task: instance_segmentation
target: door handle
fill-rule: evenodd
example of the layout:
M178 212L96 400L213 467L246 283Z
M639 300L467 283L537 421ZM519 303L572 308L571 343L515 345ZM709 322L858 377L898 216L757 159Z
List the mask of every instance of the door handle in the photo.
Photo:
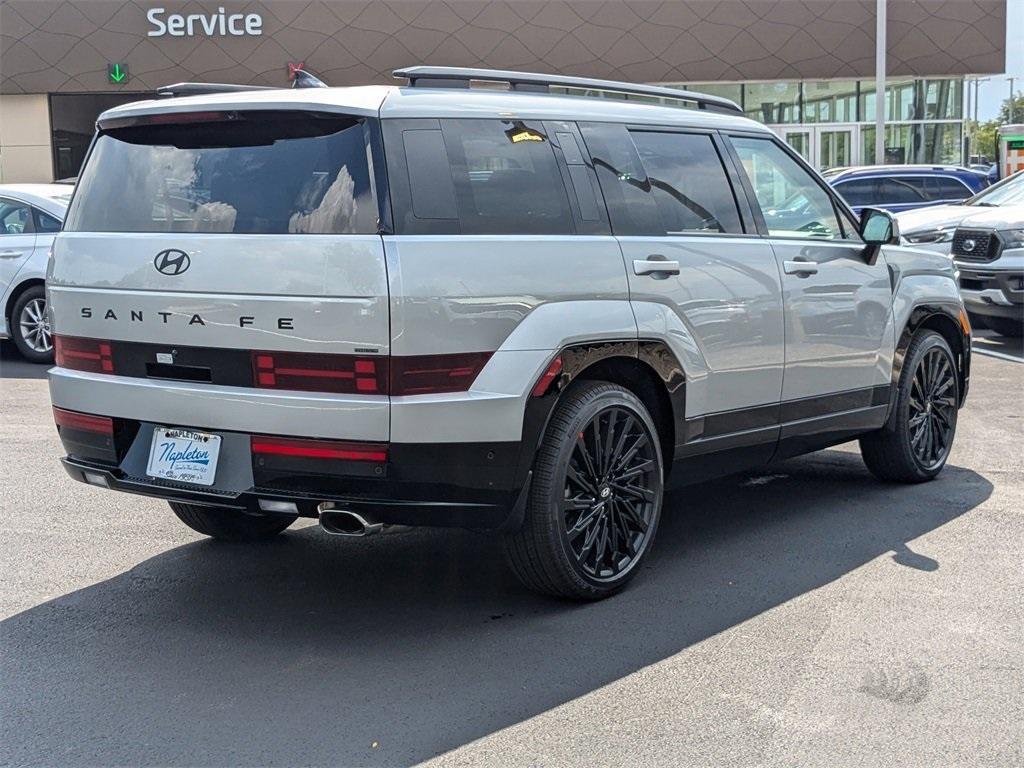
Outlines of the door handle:
M784 261L784 273L802 276L807 276L818 273L818 263L811 261L787 261Z
M0 251L0 258L12 258L17 257L23 255L24 251L22 250L9 250L5 251Z
M672 261L661 259L635 259L633 262L633 270L635 275L676 275L680 274L680 266L678 261Z

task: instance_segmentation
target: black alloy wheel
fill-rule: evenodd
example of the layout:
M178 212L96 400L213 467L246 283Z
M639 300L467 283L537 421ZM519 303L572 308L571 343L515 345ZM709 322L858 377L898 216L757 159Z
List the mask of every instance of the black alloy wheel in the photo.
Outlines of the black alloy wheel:
M948 355L942 348L931 348L921 359L914 374L909 401L910 415L908 422L911 446L922 467L927 470L940 466L947 456L952 443L957 408L956 397L957 390L954 370Z
M937 476L945 465L954 441L960 398L960 381L954 357L948 342L934 330L923 330L914 336L905 354L899 380L892 392L893 401L886 426L860 438L861 453L867 468L880 480L914 483L930 480Z
M620 407L608 407L596 414L578 434L566 472L565 497L562 506L565 537L579 568L590 577L597 580L614 579L634 563L638 554L644 551L658 499L656 474L660 472L653 440L636 416Z
M660 516L663 491L663 462L657 427L643 402L629 389L604 381L579 381L560 395L537 454L522 526L504 537L508 564L524 584L534 590L566 598L590 600L602 599L622 589L636 574L653 541Z

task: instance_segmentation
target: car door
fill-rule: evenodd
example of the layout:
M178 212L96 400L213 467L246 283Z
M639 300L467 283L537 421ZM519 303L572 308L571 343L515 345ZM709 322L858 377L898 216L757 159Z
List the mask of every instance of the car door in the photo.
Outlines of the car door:
M0 198L0 296L5 296L14 278L32 254L36 241L31 207L25 203L9 198Z
M621 247L640 336L662 333L686 369L686 425L677 425L677 457L743 446L744 464L769 457L777 440L777 413L784 359L780 274L769 243L754 231L745 199L739 204L729 177L735 172L718 135L712 132L593 123L581 125L608 207L613 229Z
M921 177L899 176L881 178L879 185L879 206L893 213L897 213L927 206L932 204L925 195L923 189L923 181Z
M884 257L879 250L869 255L853 224L823 183L792 153L774 139L736 134L730 139L746 178L748 190L762 211L764 228L782 273L785 322L785 370L782 391L782 437L802 429L811 431L828 425L813 422L887 401L894 340L892 318L892 285ZM771 215L775 199L792 196L801 190L811 202L805 221L777 223ZM793 423L807 420L803 428L794 427Z

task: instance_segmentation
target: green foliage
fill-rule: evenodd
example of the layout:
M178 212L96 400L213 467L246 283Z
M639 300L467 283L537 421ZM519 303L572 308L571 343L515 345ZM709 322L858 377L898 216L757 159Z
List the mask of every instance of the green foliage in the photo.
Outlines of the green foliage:
M1012 120L1010 113L1010 98L1004 100L1000 109L998 120L1001 123L1024 123L1024 94L1015 95L1013 102L1014 106Z

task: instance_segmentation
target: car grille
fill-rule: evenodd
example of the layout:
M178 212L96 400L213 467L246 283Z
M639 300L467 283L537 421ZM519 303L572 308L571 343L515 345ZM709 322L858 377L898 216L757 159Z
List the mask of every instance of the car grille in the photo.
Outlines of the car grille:
M994 260L998 257L1000 249L1000 242L993 232L981 230L957 229L952 242L952 254L959 260L982 262L989 262Z

